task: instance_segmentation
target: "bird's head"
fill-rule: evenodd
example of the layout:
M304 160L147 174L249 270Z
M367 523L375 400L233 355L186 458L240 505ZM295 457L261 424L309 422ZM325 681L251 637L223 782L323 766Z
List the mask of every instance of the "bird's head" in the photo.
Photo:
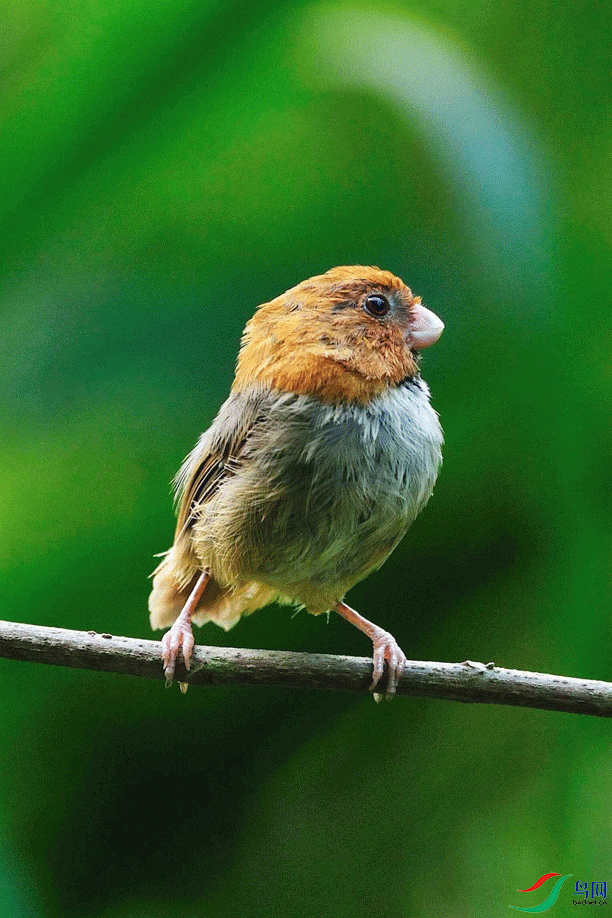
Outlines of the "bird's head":
M261 305L246 326L238 361L234 390L240 390L253 385L267 386L276 390L316 396L327 402L354 402L365 404L386 389L418 374L418 351L437 342L445 326L399 278L376 267L342 266L304 281L268 303Z

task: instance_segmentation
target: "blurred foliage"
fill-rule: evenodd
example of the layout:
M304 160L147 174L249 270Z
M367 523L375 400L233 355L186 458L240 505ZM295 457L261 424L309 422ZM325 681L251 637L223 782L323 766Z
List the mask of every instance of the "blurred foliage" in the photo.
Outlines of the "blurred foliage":
M353 604L393 633L412 658L493 660L505 666L611 679L612 339L608 284L612 266L611 121L612 33L606 4L415 0L395 3L169 2L9 2L3 12L0 165L1 310L0 495L3 618L148 637L147 574L173 534L168 481L227 393L242 327L256 305L302 279L338 263L377 263L401 275L446 322L446 332L422 366L446 430L445 466L432 502L384 569L351 592ZM0 913L16 918L153 918L164 915L352 916L371 912L385 918L506 914L520 890L548 871L609 881L611 725L558 714L405 699L381 706L348 695L244 688L163 692L161 684L1 661ZM368 654L367 641L344 623L271 608L243 621L228 635L211 625L197 634L202 643ZM555 913L570 914L568 895Z

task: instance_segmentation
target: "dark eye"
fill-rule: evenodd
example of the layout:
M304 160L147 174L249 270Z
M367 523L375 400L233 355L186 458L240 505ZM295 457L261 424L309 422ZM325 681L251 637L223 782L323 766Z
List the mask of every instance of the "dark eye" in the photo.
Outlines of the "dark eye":
M372 316L379 317L385 316L388 313L390 306L389 302L386 297L380 294L369 294L364 301L364 307Z

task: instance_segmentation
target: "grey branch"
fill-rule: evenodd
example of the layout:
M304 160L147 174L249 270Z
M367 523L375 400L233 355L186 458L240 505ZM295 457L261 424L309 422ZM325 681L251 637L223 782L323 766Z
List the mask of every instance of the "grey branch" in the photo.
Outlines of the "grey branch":
M468 702L510 705L607 717L612 717L612 683L506 669L489 664L466 662L453 664L447 663L408 661L398 688L398 694ZM195 647L191 670L188 674L180 661L177 666L176 679L194 685L244 684L366 692L371 681L372 659L331 655L200 646ZM0 621L0 658L140 676L160 681L164 679L160 655L160 642L154 641Z

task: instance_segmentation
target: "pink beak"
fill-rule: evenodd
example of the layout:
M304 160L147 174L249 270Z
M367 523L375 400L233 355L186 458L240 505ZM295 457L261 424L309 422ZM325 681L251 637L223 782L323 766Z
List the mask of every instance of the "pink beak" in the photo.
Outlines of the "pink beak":
M419 303L413 305L410 311L409 328L409 341L412 347L416 349L423 349L435 344L440 337L444 328L444 324L439 317Z

